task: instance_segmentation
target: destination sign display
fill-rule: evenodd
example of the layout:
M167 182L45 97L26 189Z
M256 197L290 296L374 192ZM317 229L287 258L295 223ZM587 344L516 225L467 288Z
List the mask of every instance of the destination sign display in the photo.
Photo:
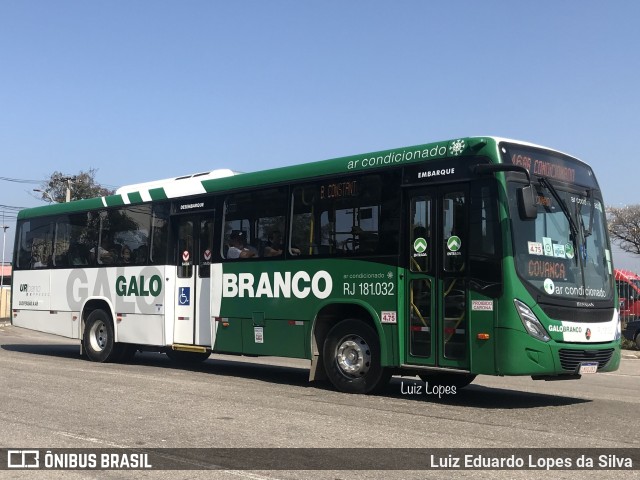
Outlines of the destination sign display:
M507 144L502 144L503 152L503 161L508 164L518 165L527 169L531 174L573 184L578 184L593 188L597 188L598 186L592 171L588 165L566 156L537 149L511 145Z
M543 279L550 278L554 280L567 280L567 271L566 262L554 260L555 261L531 259L527 263L526 273L530 279Z
M320 200L333 199L345 197L355 197L359 195L359 186L357 180L352 180L350 181L343 181L328 183L320 186Z

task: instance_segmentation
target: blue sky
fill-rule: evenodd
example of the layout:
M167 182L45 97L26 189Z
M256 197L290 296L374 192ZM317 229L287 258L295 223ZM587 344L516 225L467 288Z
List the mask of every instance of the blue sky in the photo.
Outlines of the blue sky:
M248 171L472 135L496 135L536 142L577 156L593 166L609 206L640 203L639 168L633 154L639 133L640 91L640 28L640 2L632 1L411 1L263 1L144 1L62 1L0 0L0 177L43 180L55 170L71 174L95 166L99 183L116 186L226 167ZM43 203L30 194L37 185L0 181L0 205L32 207ZM616 265L640 271L640 259L614 253Z

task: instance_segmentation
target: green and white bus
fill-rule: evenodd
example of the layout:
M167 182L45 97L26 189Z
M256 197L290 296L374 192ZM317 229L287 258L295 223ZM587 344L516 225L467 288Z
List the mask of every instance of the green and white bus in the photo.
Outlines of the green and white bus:
M577 379L583 374L617 370L620 359L620 328L610 247L601 192L591 167L571 156L532 144L492 137L473 137L396 149L250 173L223 170L120 188L115 195L23 210L19 213L15 243L12 304L12 325L80 340L81 350L93 362L124 361L140 350L163 351L176 361L201 361L216 353L310 359L310 380L326 379L343 392L369 393L385 385L391 375L417 375L433 384L464 387L478 375L524 375L547 380Z

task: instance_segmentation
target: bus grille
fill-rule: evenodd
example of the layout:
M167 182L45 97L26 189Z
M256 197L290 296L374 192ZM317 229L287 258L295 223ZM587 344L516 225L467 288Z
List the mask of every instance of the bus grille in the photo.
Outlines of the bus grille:
M560 349L559 354L561 365L564 370L575 372L577 370L581 362L598 362L598 369L603 368L609 361L615 349L591 350Z
M550 318L563 321L587 323L601 323L611 321L614 315L614 309L612 308L597 309L593 308L587 308L565 307L540 303L539 305L542 309Z

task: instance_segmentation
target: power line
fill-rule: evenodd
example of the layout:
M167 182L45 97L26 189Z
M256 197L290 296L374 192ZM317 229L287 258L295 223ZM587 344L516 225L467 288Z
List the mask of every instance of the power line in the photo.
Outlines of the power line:
M22 179L18 179L7 177L0 177L0 181L5 181L17 183L30 184L35 184L39 185L47 181L40 180ZM119 188L119 185L114 185L99 183L99 185L105 187L113 189ZM68 176L71 177L76 177L74 176Z
M38 184L42 183L42 181L36 180L22 179L18 179L6 177L0 177L0 180L5 181L17 183L32 184Z
M25 207L12 206L0 204L0 219L4 222L17 220L17 213Z

